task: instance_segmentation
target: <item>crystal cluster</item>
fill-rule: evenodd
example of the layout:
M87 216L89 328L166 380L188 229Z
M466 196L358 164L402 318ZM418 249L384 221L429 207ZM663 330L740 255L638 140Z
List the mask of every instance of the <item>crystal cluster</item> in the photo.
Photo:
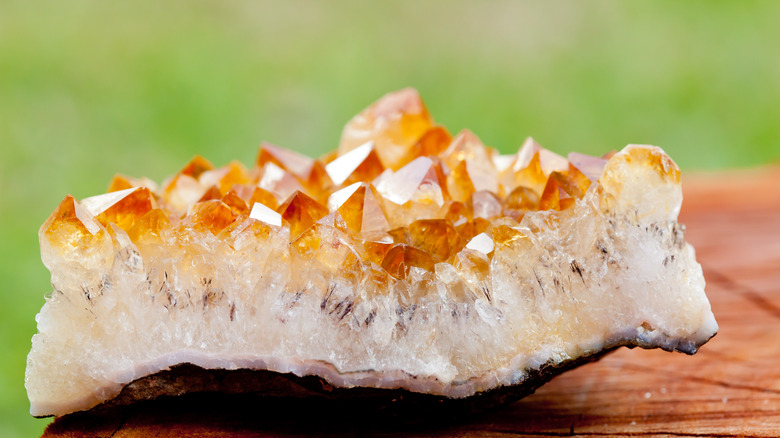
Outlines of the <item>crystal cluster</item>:
M251 170L236 161L218 168L199 156L158 187L152 180L115 176L106 194L80 200L67 196L40 229L41 258L52 275L53 290L37 319L38 328L28 360L26 383L34 415L58 415L90 408L115 396L129 382L179 363L192 363L205 368L250 368L319 376L336 386L398 388L450 397L465 397L505 385L522 384L529 370L562 363L620 345L638 345L692 353L718 330L705 295L702 273L676 219L682 199L678 167L658 147L633 145L599 158L571 152L565 159L528 139L516 154L501 155L467 130L454 136L433 122L416 91L407 89L385 96L348 122L336 152L315 160L271 144L263 144Z

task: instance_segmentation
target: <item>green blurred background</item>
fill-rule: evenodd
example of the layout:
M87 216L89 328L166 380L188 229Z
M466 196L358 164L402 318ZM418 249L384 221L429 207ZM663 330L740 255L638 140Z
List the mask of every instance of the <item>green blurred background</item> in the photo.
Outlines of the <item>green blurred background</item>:
M413 1L386 3L361 2L147 1L0 1L0 278L0 437L37 436L49 421L31 419L23 383L25 359L35 327L34 317L51 285L38 253L37 228L68 192L79 198L101 193L116 172L158 180L176 171L195 153L221 165L235 157L250 165L262 139L316 156L336 146L342 126L350 117L384 93L407 86L418 87L435 119L455 132L468 126L488 144L506 152L515 151L526 136L534 136L543 146L561 153L575 150L599 154L632 143L652 143L662 146L686 170L712 170L777 163L780 155L780 1L520 2Z

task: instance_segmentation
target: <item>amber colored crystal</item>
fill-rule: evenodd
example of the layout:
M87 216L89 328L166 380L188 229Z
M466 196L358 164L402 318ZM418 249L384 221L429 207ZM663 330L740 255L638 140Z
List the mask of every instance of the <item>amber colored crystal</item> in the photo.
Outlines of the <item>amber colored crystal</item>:
M555 171L551 173L539 202L539 210L564 210L573 205L575 198L581 198L584 194L580 187L567 174Z
M116 174L112 179L107 192L113 192L128 189L134 187L132 183L129 178L119 174Z
M561 190L557 180L551 175L548 179L539 202L539 210L560 210L560 194Z
M370 141L375 142L377 152L384 166L393 169L397 169L401 167L408 150L432 125L432 121L417 91L410 88L387 94L378 101L367 108L348 122L343 131L337 154L342 155Z
M456 201L450 201L447 206L445 216L444 218L451 222L456 226L470 220L473 216L472 212L468 206L462 202Z
M195 228L200 229L205 229L216 235L223 229L232 223L236 219L236 215L228 205L219 200L208 200L210 201L199 202L193 206L189 215L189 219Z
M426 252L405 244L396 244L386 254L381 266L391 275L398 279L404 279L409 275L410 269L414 267L422 269L426 271L432 271L434 266L435 262L432 256Z
M59 205L40 228L40 232L41 236L45 236L53 245L64 246L76 246L88 244L92 236L97 234L103 230L101 226L88 211L79 204L72 196L68 195Z
M452 142L452 137L447 129L441 126L434 126L426 131L419 139L409 150L404 158L398 163L398 167L402 167L420 156L436 156L443 152Z
M209 170L202 173L198 179L202 186L206 187L211 186L216 186L222 195L226 194L234 185L241 184L246 184L250 182L250 178L246 169L241 163L234 161L220 168Z
M321 203L326 203L329 196L335 185L326 170L324 161L319 160L315 160L312 165L308 177L302 181L303 185L308 193L310 194Z
M412 240L409 232L408 227L402 226L389 230L387 233L393 240L395 243L399 243L410 244Z
M262 188L256 187L253 191L246 205L253 205L259 202L272 209L275 210L278 208L279 204L273 194Z
M456 230L463 242L467 242L476 236L487 231L490 226L491 222L487 219L480 217L479 217L466 221L456 226Z
M505 201L505 206L512 209L531 210L536 210L539 204L539 194L527 187L523 186L518 186L508 195Z
M128 235L132 241L137 242L147 241L150 239L160 240L162 231L170 227L171 222L166 212L161 209L157 208L148 212L139 219L135 221L133 225L128 231Z
M453 199L464 201L470 196L469 190L478 191L485 190L500 194L498 174L492 158L496 155L495 150L486 147L477 136L468 130L464 130L455 137L449 147L439 155L444 163L452 172L448 178L448 189L452 188L451 183L455 186L460 185L460 189L466 191L465 196L458 197L451 191ZM453 184L452 180L453 175L456 180Z
M290 225L290 234L292 240L297 239L306 229L310 227L317 221L328 214L328 209L320 204L316 201L298 190L286 200L277 210L282 215L282 219Z
M149 189L144 187L138 187L104 194L82 200L83 207L89 211L99 222L105 226L109 223L113 223L117 225L125 231L130 229L135 221L143 216L155 207L155 201Z
M672 159L658 148L646 147L631 147L635 145L629 145L624 152L628 152L616 156L617 159L627 162L637 162L653 168L660 177L665 180L670 180L675 183L680 183L680 169ZM611 175L602 175L602 177L611 177Z
M201 156L197 155L178 173L192 177L196 179L199 178L202 173L206 171L212 170L214 167L210 162Z
M250 209L244 201L236 192L231 190L226 194L222 198L222 202L226 204L232 210L235 215L240 215L249 214Z
M223 240L231 246L235 251L254 250L263 245L265 240L272 236L277 231L263 221L246 218L242 219L238 219L220 231L217 237Z
M476 190L469 176L466 161L460 161L447 177L447 188L452 199L461 202L466 202Z
M357 234L389 230L389 225L384 209L381 203L381 197L371 184L365 183L356 183L330 195L328 209L335 210L342 216L350 230Z
M418 220L410 224L408 228L411 246L424 251L431 255L437 261L446 261L455 252L461 248L460 237L455 228L449 221L442 219L429 219L427 220Z
M388 239L389 240L382 240L369 238L362 241L358 248L358 249L363 260L381 265L388 251L393 247L394 243Z
M355 265L359 264L361 259L351 240L346 233L346 224L337 212L332 212L316 222L299 236L291 242L291 246L297 250L299 254L311 256L321 264L331 270L339 270L345 273L355 271Z
M517 229L506 225L498 225L493 228L491 233L494 242L497 247L506 246L510 246L522 239L527 239L527 236Z
M222 198L222 194L218 187L214 185L207 189L205 193L201 197L197 202L202 202L210 200L220 199Z

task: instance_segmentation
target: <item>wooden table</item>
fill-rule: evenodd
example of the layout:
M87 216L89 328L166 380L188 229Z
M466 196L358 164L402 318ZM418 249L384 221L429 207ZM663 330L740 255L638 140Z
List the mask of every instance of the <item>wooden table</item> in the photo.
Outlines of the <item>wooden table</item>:
M454 419L454 423L408 426L367 424L348 411L322 415L302 409L268 406L258 409L195 402L188 405L150 405L99 418L74 416L56 421L46 430L45 437L127 437L150 436L202 437L225 436L287 436L314 433L333 436L395 435L430 436L719 436L780 436L780 167L753 171L711 175L697 175L684 179L685 199L680 221L687 225L686 239L695 246L707 280L707 291L721 332L693 357L656 350L622 349L593 364L589 364L554 379L531 396L494 412L471 418Z

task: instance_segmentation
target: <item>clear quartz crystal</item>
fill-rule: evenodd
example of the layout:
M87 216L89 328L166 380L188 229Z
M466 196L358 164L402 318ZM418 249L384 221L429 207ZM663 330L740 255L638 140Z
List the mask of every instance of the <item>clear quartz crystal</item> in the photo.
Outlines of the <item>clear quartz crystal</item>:
M33 416L58 415L91 408L116 396L125 384L186 361L205 368L248 368L322 377L334 386L396 388L460 399L501 386L523 384L531 369L568 362L621 344L693 353L718 330L704 291L702 271L676 220L682 200L679 169L659 147L632 144L607 159L572 153L565 159L528 139L514 155L500 155L467 130L452 138L446 129L435 125L415 90L406 89L383 97L349 122L336 152L315 160L264 142L252 170L236 162L217 168L198 156L158 188L150 180L115 176L108 193L80 201L68 195L39 230L42 260L51 273L53 289L37 318L38 327L27 362L26 384Z

